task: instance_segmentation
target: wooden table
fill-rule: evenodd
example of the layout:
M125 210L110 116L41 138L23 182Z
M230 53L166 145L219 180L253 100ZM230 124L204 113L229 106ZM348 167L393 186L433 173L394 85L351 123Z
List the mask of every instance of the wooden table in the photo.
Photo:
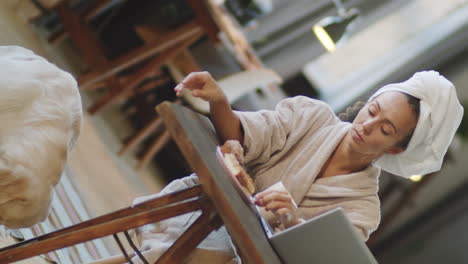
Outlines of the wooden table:
M219 142L210 121L205 117L190 110L178 104L164 102L156 108L184 156L200 180L201 185L173 193L157 198L99 217L35 238L4 248L0 250L0 263L11 263L62 248L106 236L114 234L196 210L202 210L202 214L189 228L156 263L181 263L191 252L210 232L219 228L224 223L238 249L244 263L267 264L280 264L281 262L271 246L266 236L252 204L245 202L232 180L217 159L216 148Z

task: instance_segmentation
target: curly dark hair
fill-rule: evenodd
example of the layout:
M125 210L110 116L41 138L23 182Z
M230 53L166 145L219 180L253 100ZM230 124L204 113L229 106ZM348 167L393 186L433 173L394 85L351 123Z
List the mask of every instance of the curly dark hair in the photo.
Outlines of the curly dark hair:
M342 121L347 122L353 122L359 112L366 104L366 103L362 101L359 101L350 107L346 108L346 110L338 115L338 116ZM404 93L403 94L407 96L407 100L411 107L415 116L415 119L418 120L420 111L420 100L417 98L411 95ZM406 149L407 148L412 136L414 132L414 130L404 138L396 145L404 149Z
M338 115L338 116L341 121L348 122L352 123L361 109L366 105L366 103L362 101L358 101L353 105L351 106L346 108L346 110Z

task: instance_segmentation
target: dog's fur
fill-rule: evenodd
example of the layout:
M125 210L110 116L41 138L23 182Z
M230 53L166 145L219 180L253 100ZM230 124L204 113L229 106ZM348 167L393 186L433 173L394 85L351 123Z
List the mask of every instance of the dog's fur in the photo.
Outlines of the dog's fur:
M69 152L79 134L82 120L82 110L81 101L76 82L73 77L30 51L19 47L0 47L0 202L0 223L10 228L14 228L30 226L45 219L48 213L54 187L58 182L66 163Z

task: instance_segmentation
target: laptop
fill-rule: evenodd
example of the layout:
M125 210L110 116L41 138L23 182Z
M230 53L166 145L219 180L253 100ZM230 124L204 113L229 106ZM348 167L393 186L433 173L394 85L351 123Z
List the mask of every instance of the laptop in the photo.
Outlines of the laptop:
M343 212L342 208L336 208L300 224L287 229L281 232L272 235L268 235L272 246L285 264L308 264L312 263L321 264L338 264L343 263L376 264L376 260L364 242L360 238L352 225Z

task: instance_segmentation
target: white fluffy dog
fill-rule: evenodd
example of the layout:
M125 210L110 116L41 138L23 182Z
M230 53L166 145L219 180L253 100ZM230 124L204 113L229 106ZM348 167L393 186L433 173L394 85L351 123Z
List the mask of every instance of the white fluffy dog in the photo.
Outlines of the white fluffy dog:
M79 134L82 118L82 111L81 100L76 82L72 76L30 51L23 48L11 46L0 47L0 202L0 223L10 228L16 228L30 226L45 219L48 213L52 195L53 188L58 182L66 163L69 152Z

